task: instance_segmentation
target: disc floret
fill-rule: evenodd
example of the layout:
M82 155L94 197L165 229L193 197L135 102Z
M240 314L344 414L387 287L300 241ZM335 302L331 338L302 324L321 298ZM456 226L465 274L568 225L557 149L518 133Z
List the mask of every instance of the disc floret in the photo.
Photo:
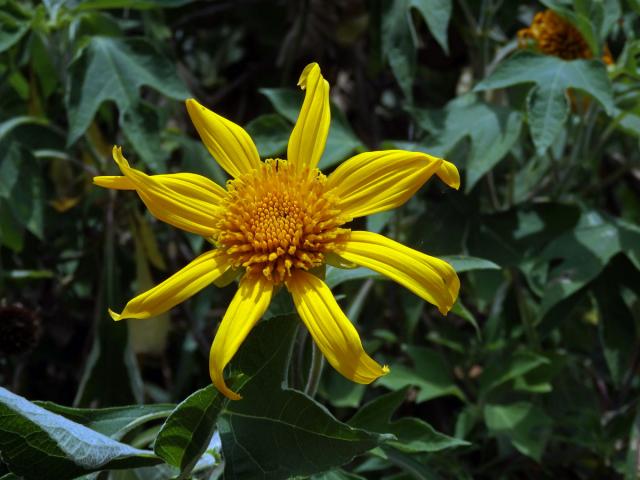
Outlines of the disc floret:
M326 178L317 168L300 167L280 159L268 159L259 168L227 183L228 195L225 203L217 212L217 231L213 237L214 243L228 255L233 266L237 268L244 267L249 274L262 275L278 285L289 277L293 269L309 270L324 263L326 253L338 251L341 243L349 239L350 230L339 227L351 219L341 215L341 210L336 207L337 199L326 187Z

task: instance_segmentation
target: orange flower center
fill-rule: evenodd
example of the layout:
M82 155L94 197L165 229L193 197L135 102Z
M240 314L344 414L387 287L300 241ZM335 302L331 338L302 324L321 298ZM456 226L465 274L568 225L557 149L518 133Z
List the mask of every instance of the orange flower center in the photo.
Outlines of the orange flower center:
M340 244L349 238L350 229L338 228L348 220L336 206L336 197L325 188L326 178L319 170L296 166L279 159L269 159L254 171L228 182L227 186L229 194L225 205L217 213L217 231L213 237L216 245L228 255L234 267L245 267L250 274L261 274L278 285L291 275L292 269L308 270L324 263L326 254L339 248Z

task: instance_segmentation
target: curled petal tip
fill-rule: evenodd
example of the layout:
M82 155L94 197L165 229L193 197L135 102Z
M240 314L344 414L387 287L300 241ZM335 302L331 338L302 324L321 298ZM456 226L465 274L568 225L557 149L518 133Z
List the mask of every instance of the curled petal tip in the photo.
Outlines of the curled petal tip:
M108 309L108 312L111 317L114 321L118 321L122 319L122 315L117 313L110 309Z
M386 375L390 373L390 369L388 365L383 365L382 368L382 376Z
M312 62L305 67L300 76L299 80L297 84L302 90L306 90L307 79L311 71L317 68L320 70L320 68L317 62Z

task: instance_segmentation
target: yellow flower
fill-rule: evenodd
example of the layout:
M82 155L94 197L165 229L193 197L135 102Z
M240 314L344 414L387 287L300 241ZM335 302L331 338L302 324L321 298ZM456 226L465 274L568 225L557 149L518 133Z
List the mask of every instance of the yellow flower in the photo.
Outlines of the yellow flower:
M570 23L552 10L545 10L536 14L530 27L518 30L518 42L520 48L526 48L531 41L543 54L556 56L565 60L584 59L592 58L593 54L588 44L580 32ZM608 65L613 64L613 60L609 48L605 46L602 60Z
M451 187L458 188L460 182L457 168L447 161L423 153L396 150L362 153L347 160L326 177L316 167L324 150L330 122L329 86L315 62L304 69L298 84L306 92L302 107L288 144L287 160L269 159L261 161L254 142L241 127L207 109L192 99L186 101L188 112L209 152L232 177L226 190L207 178L191 173L149 175L130 167L117 146L112 154L123 175L94 177L96 185L114 189L135 190L153 215L174 226L206 238L215 246L159 285L129 301L120 315L109 310L114 320L155 316L184 301L214 281L240 276L239 287L222 320L210 351L210 375L215 386L230 399L242 398L225 385L223 370L255 324L267 309L277 288L284 284L290 292L299 315L329 363L344 376L355 382L367 384L389 371L366 354L356 330L341 310L327 285L311 272L328 261L337 266L364 266L389 277L437 307L445 315L457 299L459 280L453 268L446 262L411 249L381 235L365 231L352 231L344 225L355 218L394 208L404 203L434 174Z

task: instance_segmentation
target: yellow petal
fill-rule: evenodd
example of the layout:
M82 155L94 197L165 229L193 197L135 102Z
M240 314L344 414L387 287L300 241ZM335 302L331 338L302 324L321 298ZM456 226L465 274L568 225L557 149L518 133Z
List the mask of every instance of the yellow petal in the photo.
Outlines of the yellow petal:
M253 327L262 316L270 304L273 291L273 283L269 281L262 275L249 277L245 275L240 282L238 289L228 308L217 332L211 348L209 364L211 378L213 383L220 392L231 400L238 400L242 397L228 388L224 380L223 371L225 367L236 353L239 347Z
M211 204L218 205L223 201L227 194L225 189L206 177L191 173L181 172L179 173L155 175L148 176L153 180L182 195L202 200ZM121 190L135 190L136 188L131 179L124 176L99 176L94 178L93 182L97 185L107 188Z
M130 167L127 161L123 156L120 147L113 147L113 156L124 176L106 176L94 177L94 183L102 187L126 190L131 190L135 189L151 213L159 219L176 227L202 236L209 237L213 234L215 227L215 221L212 212L215 208L219 207L223 199L227 195L226 190L205 177L188 173L181 173L162 175L148 175L136 169Z
M327 188L332 189L339 199L338 207L342 208L344 214L352 218L368 215L400 206L406 201L434 174L440 175L444 165L450 178L457 171L456 167L445 160L422 153L399 150L391 150L361 153L345 161L328 177Z
M357 383L368 384L389 371L388 367L380 365L367 355L363 348L358 334L355 328L344 314L336 302L330 289L323 281L311 274L301 270L296 270L286 282L287 287L291 293L297 310L317 345L331 365L340 373L347 378Z
M163 282L129 301L122 312L118 314L109 310L111 316L115 321L127 318L146 318L164 313L176 305L186 300L224 274L230 266L226 257L217 250L211 250L199 256L185 267Z
M451 309L457 298L459 287L459 280L453 267L444 261L424 254L378 234L365 231L353 231L349 240L344 243L344 250L340 251L340 255L347 260L375 271L390 278L404 286L425 300L437 306L441 313L445 314Z
M299 165L306 165L311 168L315 168L324 151L330 123L329 84L322 76L318 63L311 63L303 70L298 83L302 90L306 90L304 101L295 126L289 140L287 152L287 160Z
M203 142L210 153L227 172L235 178L260 166L260 158L256 146L247 132L241 127L206 108L193 99L187 99L186 106L190 117Z

